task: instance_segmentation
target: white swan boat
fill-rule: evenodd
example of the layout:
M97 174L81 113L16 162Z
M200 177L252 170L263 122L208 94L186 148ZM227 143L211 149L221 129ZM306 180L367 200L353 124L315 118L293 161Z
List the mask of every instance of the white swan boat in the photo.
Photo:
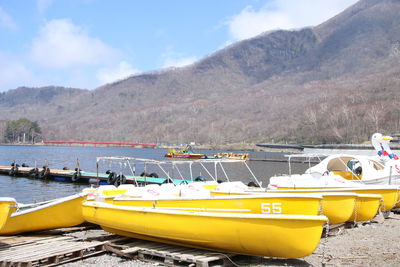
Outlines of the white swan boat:
M319 175L327 175L325 176L337 175L349 180L364 184L378 184L382 185L387 184L400 184L400 161L397 155L392 152L388 143L393 139L391 136L384 136L379 133L372 134L371 143L377 152L377 156L352 155L350 154L339 154L328 156L318 164L306 170L305 174L315 177ZM338 181L335 176L332 176L333 180Z

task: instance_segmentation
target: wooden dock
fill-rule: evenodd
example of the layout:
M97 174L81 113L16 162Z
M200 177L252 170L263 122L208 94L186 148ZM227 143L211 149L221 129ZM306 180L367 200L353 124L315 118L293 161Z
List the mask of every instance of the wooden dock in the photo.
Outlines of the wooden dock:
M161 178L155 177L129 176L124 176L123 180L117 180L115 179L110 181L109 174L83 171L54 169L47 167L38 168L30 167L18 167L16 168L12 166L0 166L0 174L16 177L23 177L35 179L48 180L52 180L62 182L70 182L84 184L97 184L103 185L108 184L112 184L117 186L123 183L126 184L136 184L140 185L153 184L160 184L168 182L171 182L171 179L160 177ZM183 182L183 179L174 179L173 183L178 183Z
M107 253L116 257L122 257L128 260L138 260L151 263L158 266L213 267L246 266L253 264L259 264L279 267L288 266L296 266L305 262L301 260L293 259L279 259L251 256L236 255L161 243L120 236L106 232L94 225L84 225L75 227L65 228L45 231L41 232L12 236L0 236L0 267L28 267L57 266L65 263L82 260L88 257L95 257ZM115 260L111 258L105 258L101 265L106 266L111 262L114 264ZM77 264L85 264L84 260L83 262Z
M43 266L56 266L65 263L100 254L105 253L105 245L109 241L86 241L70 236L61 235L58 233L52 235L50 230L48 234L23 235L13 236L4 236L0 237L0 267L9 267L16 266L20 267Z
M229 255L211 251L196 249L141 240L127 237L123 237L105 232L93 226L88 227L74 227L63 229L59 229L30 234L11 236L4 236L0 237L0 267L9 267L55 266L70 262L80 260L87 257L91 257L106 253L111 253L117 256L132 259L136 259L166 266L190 266L205 267L218 266L222 267L227 266L232 266L231 258L236 255Z
M14 163L15 166L11 165L5 166L0 166L0 174L15 177L23 177L44 180L52 180L60 182L69 182L83 184L98 184L102 185L111 184L117 186L123 183L128 184L146 185L147 184L160 184L170 182L177 184L188 182L187 183L193 182L191 179L181 180L183 179L171 179L163 177L153 177L153 173L147 176L138 176L128 175L118 178L116 173L114 173L115 176L111 179L109 173L100 173L84 171L82 170L78 171L79 167L74 170L68 169L54 169L48 166L38 167L28 167L18 166ZM254 161L280 163L288 162L288 158L267 158L260 157L251 159L249 160ZM291 163L312 164L318 163L319 161L312 159L293 158L289 160Z
M106 250L112 252L117 255L128 258L136 258L145 261L157 263L167 266L195 266L199 267L224 266L231 266L231 257L236 256L231 254L225 254L206 250L190 248L142 240L130 238L128 239L122 240L122 242L114 242L106 245Z

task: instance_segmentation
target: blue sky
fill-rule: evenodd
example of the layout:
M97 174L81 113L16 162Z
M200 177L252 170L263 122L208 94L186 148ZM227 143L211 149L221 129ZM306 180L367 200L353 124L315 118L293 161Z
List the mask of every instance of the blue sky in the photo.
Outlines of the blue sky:
M255 36L263 32L278 29L294 29L318 24L339 13L357 1L354 0L163 0L0 0L0 92L22 86L37 87L51 85L90 89L139 73L171 67L181 67L192 63L232 43Z

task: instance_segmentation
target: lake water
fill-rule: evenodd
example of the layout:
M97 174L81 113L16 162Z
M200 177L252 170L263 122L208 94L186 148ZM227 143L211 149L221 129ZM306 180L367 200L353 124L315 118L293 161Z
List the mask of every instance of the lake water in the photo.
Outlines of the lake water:
M14 161L20 165L25 163L32 167L34 166L41 167L47 163L50 169L61 169L66 166L71 169L75 168L78 160L82 171L96 172L96 157L109 156L121 156L165 160L164 155L167 149L146 149L111 147L70 147L48 146L0 146L0 165L4 166L9 165ZM73 194L79 192L88 185L38 180L21 177L13 177L0 175L0 197L14 197L18 202L27 203L44 201ZM271 176L281 174L288 173L288 164L284 163L257 161L249 161L248 164L258 179L266 186ZM252 180L250 173L242 163L228 163L224 165L224 169L230 179L235 181L240 180L246 183ZM99 171L104 172L108 169L130 175L130 170L126 165L105 163L100 162L99 167ZM281 158L285 155L281 153L259 152L250 152L250 158ZM306 164L292 164L292 173L302 173L309 166ZM207 172L199 167L193 167L194 177L200 175L203 177L208 177ZM227 151L196 150L196 152L212 155L219 152L225 152ZM179 170L184 175L189 176L188 168L183 168ZM223 177L222 169L217 170L218 177ZM149 173L154 171L160 175L161 170L155 170L147 169ZM214 167L207 166L208 170L213 173ZM177 172L171 174L168 170L169 175L177 175Z

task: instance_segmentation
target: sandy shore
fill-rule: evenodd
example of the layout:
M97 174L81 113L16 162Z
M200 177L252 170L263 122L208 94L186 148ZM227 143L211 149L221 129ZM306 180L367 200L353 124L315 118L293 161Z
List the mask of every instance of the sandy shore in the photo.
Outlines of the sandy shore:
M234 258L233 262L238 266L264 267L265 266L368 266L400 266L400 215L396 214L391 214L390 218L383 221L359 225L354 228L340 228L340 230L331 231L337 235L322 238L319 246L313 254L302 259L294 259L288 260L251 257L242 257ZM126 259L110 254L106 254L98 257L93 257L63 265L62 266L74 267L83 266L116 266L120 267L131 266L163 266L159 263L154 263L144 262L137 260Z

